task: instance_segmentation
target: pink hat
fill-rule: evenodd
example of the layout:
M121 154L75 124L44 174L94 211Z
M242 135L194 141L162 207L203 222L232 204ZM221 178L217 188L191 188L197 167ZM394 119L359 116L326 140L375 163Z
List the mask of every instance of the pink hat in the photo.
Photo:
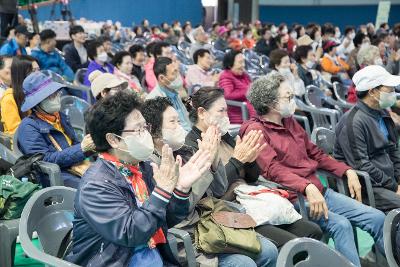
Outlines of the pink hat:
M227 32L229 31L225 26L221 26L218 31L218 34L221 36Z

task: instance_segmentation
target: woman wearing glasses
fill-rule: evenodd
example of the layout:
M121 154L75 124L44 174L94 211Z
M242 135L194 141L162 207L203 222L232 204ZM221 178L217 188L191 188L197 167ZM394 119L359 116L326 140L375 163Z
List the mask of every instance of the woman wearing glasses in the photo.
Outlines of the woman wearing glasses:
M57 164L60 168L62 173L62 177L65 186L77 188L80 180L79 177L71 173L70 169L75 165L82 163L86 157L90 155L95 148L90 135L86 135L80 143L66 115L60 112L61 106L61 90L65 85L56 82L41 72L37 71L30 74L23 82L23 89L25 96L24 102L21 107L21 111L24 112L31 110L31 114L23 119L18 129L18 144L13 144L18 146L23 154L32 154L39 153L43 154L43 161ZM48 180L41 178L41 182L42 186L49 186Z

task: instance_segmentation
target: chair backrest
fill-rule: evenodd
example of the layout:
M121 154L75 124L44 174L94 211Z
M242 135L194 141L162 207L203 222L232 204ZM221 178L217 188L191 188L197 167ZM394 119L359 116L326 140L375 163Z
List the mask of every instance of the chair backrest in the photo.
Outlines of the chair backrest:
M307 238L297 238L290 241L283 246L279 254L276 267L307 267L311 266L338 267L353 267L355 266L340 254L334 250L330 248L325 244L319 241L313 239Z
M319 108L305 104L301 99L297 98L295 98L296 104L298 109L305 112L309 112L311 115L313 123L313 129L317 128L318 127L324 127L329 129L333 129L335 128L340 116L340 112L338 110L323 108Z
M59 252L63 242L72 228L73 212L74 200L76 189L60 186L53 186L41 190L37 192L29 199L24 208L21 217L19 227L19 233L21 245L25 253L30 257L53 266L77 266L57 258ZM36 231L40 241L41 250L32 244L32 234Z
M346 100L348 96L348 87L336 81L336 82L333 83L333 87L335 95L337 99L346 103L347 102Z
M326 154L332 155L333 154L335 138L335 132L329 129L321 127L319 127L314 129L311 135L311 139L313 143L323 150Z
M386 258L390 267L398 267L399 265L399 261L398 263L395 256L397 253L396 249L400 244L396 244L396 240L397 232L400 231L399 225L400 221L400 209L396 209L391 211L387 214L387 215L385 219L384 226L384 232L383 230L384 238L384 246L385 250ZM400 255L397 256L400 257Z
M85 101L84 100L74 96L63 96L61 99L61 112L65 113L69 118L72 126L75 130L78 135L84 135L85 133L85 121L84 116L85 112L89 109L90 105Z
M87 71L87 68L81 68L76 71L74 80L77 84L82 85L83 85L84 81L84 78Z
M247 104L246 102L235 101L231 100L226 100L227 105L229 106L240 107L241 109L242 116L242 120L245 121L249 119L249 113L248 109Z
M13 148L12 150L13 152L17 157L18 158L23 155L23 154L20 149L19 147L18 140L19 131L19 127L18 127L15 132L13 136Z
M323 91L319 88L313 85L309 85L311 86L307 86L306 90L305 99L306 103L311 106L318 108L321 108L325 102L326 100L326 96Z

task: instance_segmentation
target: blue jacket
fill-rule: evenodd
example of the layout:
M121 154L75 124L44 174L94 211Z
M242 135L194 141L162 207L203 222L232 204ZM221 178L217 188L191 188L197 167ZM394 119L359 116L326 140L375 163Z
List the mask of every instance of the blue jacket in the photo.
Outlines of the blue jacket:
M48 53L39 48L36 48L32 50L32 54L31 55L36 58L39 62L39 65L42 70L50 70L62 76L67 80L71 82L74 80L74 74L72 70L66 63L62 56L56 51L51 51L53 52Z
M72 166L83 161L85 157L80 144L70 123L66 115L60 112L62 126L67 136L71 138L73 144L70 146L62 133L57 130L50 124L40 119L33 113L33 114L23 119L18 128L18 146L23 154L29 154L40 153L44 154L43 161L58 164L61 169L67 169ZM56 140L63 150L59 152L53 145L49 138L49 134Z
M66 115L60 112L62 126L66 134L72 141L72 145L70 146L62 133L57 130L50 124L40 119L34 114L34 113L28 117L24 118L18 128L18 146L23 154L29 154L40 153L44 155L43 161L58 164L62 172L62 178L65 186L77 188L80 180L80 178L73 175L68 172L67 169L74 165L83 161L85 157L80 144L70 123ZM49 138L49 133L54 138L63 150L59 151L55 148ZM49 181L44 177L39 177L41 185L45 187L49 185Z
M14 37L11 40L7 42L1 47L0 51L0 55L9 55L13 56L17 55L17 52L19 48L22 55L27 55L25 48L21 48L17 43Z
M155 192L155 184L152 169L149 163L145 162L140 163L140 168L149 192L152 192L148 200L144 202L142 206L138 207L134 192L131 186L112 163L100 158L91 166L82 178L74 202L73 243L72 250L66 259L71 262L82 266L111 267L120 267L128 265L135 249L146 246L148 241L159 227L161 226L167 238L167 229L179 223L187 216L189 207L188 194L183 197L178 197L174 192L168 202L159 197ZM176 263L167 244L156 246L165 261Z
M88 78L91 73L96 70L98 70L102 72L103 73L107 73L107 72L112 74L114 71L114 67L113 65L109 63L105 63L105 65L104 67L100 65L93 60L89 62L88 69L85 75L84 80L84 85L91 87L91 83Z

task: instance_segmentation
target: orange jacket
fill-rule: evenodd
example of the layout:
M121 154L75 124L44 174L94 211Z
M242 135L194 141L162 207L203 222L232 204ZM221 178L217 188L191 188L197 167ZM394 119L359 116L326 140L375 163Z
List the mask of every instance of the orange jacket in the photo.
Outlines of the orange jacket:
M336 57L336 59L339 64L338 66L335 61L332 60L329 56L325 55L321 60L321 65L323 70L327 72L332 74L336 74L343 71L342 67L346 71L348 71L350 68L348 64L345 61L338 57Z

